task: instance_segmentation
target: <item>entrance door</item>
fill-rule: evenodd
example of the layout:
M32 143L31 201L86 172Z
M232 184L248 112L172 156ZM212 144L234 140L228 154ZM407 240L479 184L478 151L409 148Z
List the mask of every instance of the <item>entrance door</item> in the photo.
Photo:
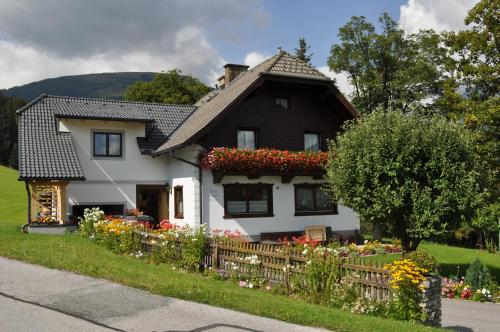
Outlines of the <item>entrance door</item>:
M165 186L157 185L137 185L136 192L136 205L138 209L144 213L144 215L148 215L154 219L154 223L157 224L164 219L168 219L168 197L167 192Z

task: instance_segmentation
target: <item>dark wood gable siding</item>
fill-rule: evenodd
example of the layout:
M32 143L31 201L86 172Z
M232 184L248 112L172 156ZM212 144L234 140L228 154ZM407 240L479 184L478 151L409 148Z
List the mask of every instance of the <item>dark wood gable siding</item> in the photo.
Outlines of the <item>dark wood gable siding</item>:
M339 131L344 120L351 115L346 116L347 111L342 109L340 104L336 103L326 87L319 85L310 85L271 81L266 81L262 86L243 101L232 109L197 142L207 149L214 147L235 147L237 143L236 138L236 130L252 128L257 130L257 147L263 147L299 151L304 149L304 132L319 132L322 140L322 149L327 150L326 140L334 138ZM289 110L281 109L274 105L274 97L289 98Z

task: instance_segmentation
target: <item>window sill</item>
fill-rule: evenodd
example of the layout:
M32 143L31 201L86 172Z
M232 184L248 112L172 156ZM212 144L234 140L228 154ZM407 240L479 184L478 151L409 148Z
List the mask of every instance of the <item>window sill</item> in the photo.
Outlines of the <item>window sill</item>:
M274 217L274 214L254 214L252 215L225 215L224 214L223 219L231 219L248 218L259 218Z
M329 215L338 215L338 212L336 211L310 211L306 212L295 212L294 216L312 216Z
M123 155L121 156L93 156L89 159L94 160L123 160L125 159Z
M183 216L184 215L176 215L175 214L174 219L184 219Z

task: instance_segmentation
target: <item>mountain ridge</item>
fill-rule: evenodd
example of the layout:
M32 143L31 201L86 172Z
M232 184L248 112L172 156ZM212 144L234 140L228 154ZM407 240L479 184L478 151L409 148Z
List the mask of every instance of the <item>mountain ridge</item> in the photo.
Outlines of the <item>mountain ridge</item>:
M109 72L105 73L98 73L75 75L69 75L45 79L29 83L22 85L0 90L0 92L5 96L22 98L27 101L31 100L42 94L67 96L74 97L102 98L111 99L122 99L127 88L136 81L151 81L157 73L153 72Z

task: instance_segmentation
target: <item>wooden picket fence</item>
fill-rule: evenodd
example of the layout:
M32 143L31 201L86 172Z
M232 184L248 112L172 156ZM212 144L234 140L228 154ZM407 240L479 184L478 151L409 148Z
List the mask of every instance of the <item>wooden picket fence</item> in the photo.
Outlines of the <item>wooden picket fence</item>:
M211 268L219 271L222 270L228 273L239 273L246 274L250 272L255 272L254 266L259 265L258 272L261 278L275 282L287 284L292 275L302 273L302 268L307 262L307 258L301 255L300 248L289 246L226 240L227 241L214 242L207 246L201 265L205 268ZM340 269L341 277L355 277L359 281L356 287L359 294L369 297L374 300L387 300L391 293L388 271L383 269L383 263L359 257L346 257L341 260ZM155 250L159 250L159 245L163 240L153 233L137 232L141 237L142 246L144 251L150 254ZM180 255L182 248L182 242L176 242L176 247Z

